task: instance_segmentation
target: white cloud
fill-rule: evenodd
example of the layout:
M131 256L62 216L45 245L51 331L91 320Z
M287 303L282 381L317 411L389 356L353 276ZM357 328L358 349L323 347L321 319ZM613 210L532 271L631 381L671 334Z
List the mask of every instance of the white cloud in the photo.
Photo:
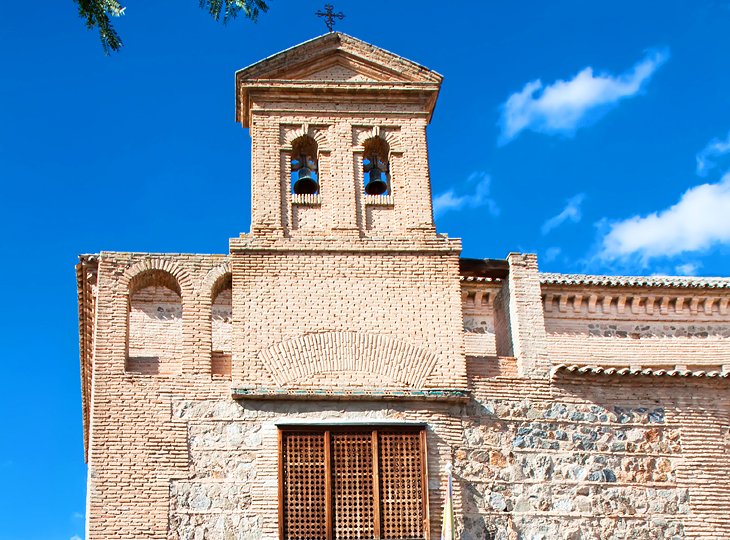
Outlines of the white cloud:
M434 216L438 217L452 210L460 210L466 208L474 208L486 206L490 214L495 215L499 215L499 210L494 200L489 197L491 178L487 173L479 172L475 172L470 175L466 182L471 191L457 195L453 189L449 190L434 197L433 206Z
M70 540L82 540L81 536L75 535L71 537Z
M564 209L560 213L544 222L541 229L543 236L555 228L559 226L567 220L577 223L581 220L582 216L581 209L581 205L585 198L585 193L579 193L568 200Z
M580 127L594 121L609 108L621 100L635 95L640 92L656 70L669 59L669 50L650 50L646 56L629 70L616 76L606 73L594 74L593 67L586 67L570 80L558 80L546 86L538 79L527 83L522 90L511 95L502 107L500 143L507 143L525 129L548 134L571 134Z
M700 265L696 263L690 263L686 263L675 266L675 272L679 275L685 275L692 276L696 275L699 269Z
M720 244L730 244L730 171L717 183L702 184L691 188L683 194L678 202L669 208L644 216L635 216L624 220L609 224L609 229L602 240L599 256L603 261L636 258L645 266L650 259L658 257L669 257L689 252L701 252Z
M547 249L543 257L543 262L551 262L555 260L560 255L562 251L560 247L553 246Z
M715 166L715 159L730 153L730 132L725 140L721 140L716 138L709 142L705 148L699 152L696 156L697 165L696 170L697 174L702 177L706 176L709 170Z

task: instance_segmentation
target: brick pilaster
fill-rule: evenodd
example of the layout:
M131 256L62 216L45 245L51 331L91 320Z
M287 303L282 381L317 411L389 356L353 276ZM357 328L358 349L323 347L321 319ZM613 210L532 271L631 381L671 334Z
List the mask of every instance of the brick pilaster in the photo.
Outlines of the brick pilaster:
M550 366L547 348L547 340L538 271L537 256L533 254L510 253L508 257L509 265L509 276L502 290L513 354L517 359L519 376L531 378L545 378L549 376Z

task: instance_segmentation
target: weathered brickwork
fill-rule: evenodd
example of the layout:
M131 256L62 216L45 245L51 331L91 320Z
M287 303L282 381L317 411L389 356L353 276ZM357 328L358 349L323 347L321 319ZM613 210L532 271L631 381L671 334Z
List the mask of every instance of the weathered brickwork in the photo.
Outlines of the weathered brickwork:
M148 286L131 294L130 301L127 371L151 374L173 374L179 371L179 361L181 350L182 328L182 304L179 294L163 286Z
M677 365L720 369L730 369L730 312L727 295L718 295L716 291L699 291L685 288L649 290L626 288L586 287L560 287L550 284L543 287L543 299L549 347L552 356L562 359L561 363L584 363L589 360L603 365L629 364L667 367Z
M231 239L229 255L114 253L84 256L77 267L85 444L89 463L87 539L269 540L279 538L279 425L398 424L426 426L429 537L439 538L446 486L445 465L453 463L454 505L460 539L523 540L727 540L730 536L730 390L730 279L612 278L539 273L535 255L512 253L503 261L460 260L461 242L436 233L432 216L426 133L442 77L423 67L345 35L333 32L265 60L237 73L237 117L252 136L252 232ZM318 193L292 193L292 158L303 137L316 150ZM363 161L374 143L387 150L388 191L381 195L366 195Z
M218 294L212 306L212 350L230 354L232 350L232 290L229 287Z

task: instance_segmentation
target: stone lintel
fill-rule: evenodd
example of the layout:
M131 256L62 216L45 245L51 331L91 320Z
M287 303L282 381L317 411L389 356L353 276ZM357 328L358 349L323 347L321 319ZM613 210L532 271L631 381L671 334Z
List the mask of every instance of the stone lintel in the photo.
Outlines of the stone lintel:
M389 389L361 390L324 389L255 388L243 388L237 387L232 389L232 398L237 400L241 399L254 400L292 400L351 401L355 400L366 401L427 401L464 402L470 399L470 391L459 389L391 390Z

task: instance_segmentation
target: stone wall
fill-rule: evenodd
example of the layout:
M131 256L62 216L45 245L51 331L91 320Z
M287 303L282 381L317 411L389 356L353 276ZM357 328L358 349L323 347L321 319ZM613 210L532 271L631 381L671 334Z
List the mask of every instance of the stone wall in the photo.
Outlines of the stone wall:
M675 386L656 390L652 384L618 384L611 380L543 384L512 378L481 378L475 375L474 399L465 405L391 403L269 402L214 400L173 402L173 422L184 425L188 436L189 477L171 481L171 538L277 538L277 423L293 422L317 423L401 421L428 422L431 536L438 539L444 488L443 465L454 462L456 512L461 539L576 539L615 540L623 539L676 540L683 538L721 539L730 534L730 525L721 518L730 498L730 489L719 476L730 463L726 450L711 467L687 449L701 441L684 421L691 410L698 425L708 425L717 414L729 420L727 390L711 386ZM693 394L720 391L721 397L710 412L706 403L691 406ZM694 467L705 471L701 480L686 473ZM715 440L707 440L703 443L723 445L727 430ZM715 498L711 509L702 500L711 495Z
M172 420L188 432L189 476L183 479L172 480L170 486L170 538L185 540L204 538L210 540L278 538L278 453L277 424L290 422L323 423L359 422L363 423L394 422L428 424L429 508L433 538L437 538L443 497L443 478L440 474L441 466L450 460L454 449L461 444L461 424L458 406L443 404L426 405L404 403L286 402L207 400L196 401L180 400L173 403ZM457 508L461 506L461 496L457 495Z
M726 424L730 418L730 396L726 387L708 383L688 385L670 383L659 388L649 379L643 382L628 382L620 378L597 380L588 379L549 383L528 383L520 379L472 377L475 400L467 408L464 423L464 445L455 452L456 471L464 497L463 538L597 539L728 538L730 525L723 517L730 500L730 488L724 480L730 457L722 447L722 436L716 426L721 417Z
M685 383L629 380L619 377L534 380L517 377L517 360L492 354L468 357L467 383L473 398L467 405L351 402L234 402L230 397L231 383L211 374L211 351L216 347L216 325L226 325L229 289L217 290L228 271L227 258L218 256L159 257L146 255L103 254L100 261L97 309L97 346L94 358L94 395L90 436L89 538L276 538L277 519L276 423L283 421L379 421L424 422L428 424L430 506L433 538L437 538L445 483L443 468L449 461L455 463L455 506L462 538L601 538L691 538L715 540L730 538L730 526L724 516L730 503L727 479L730 423L730 396L722 382L696 380ZM158 313L183 321L169 343L181 367L178 375L126 373L127 320L155 318ZM463 329L490 328L493 309L489 302L471 302L467 286L463 314L482 324L463 323ZM160 270L175 278L170 287L148 286L128 295L138 278ZM372 374L344 371L347 385L371 384ZM323 373L311 379L317 388L332 382L332 374ZM500 285L484 284L481 299ZM473 335L490 336L488 329Z

